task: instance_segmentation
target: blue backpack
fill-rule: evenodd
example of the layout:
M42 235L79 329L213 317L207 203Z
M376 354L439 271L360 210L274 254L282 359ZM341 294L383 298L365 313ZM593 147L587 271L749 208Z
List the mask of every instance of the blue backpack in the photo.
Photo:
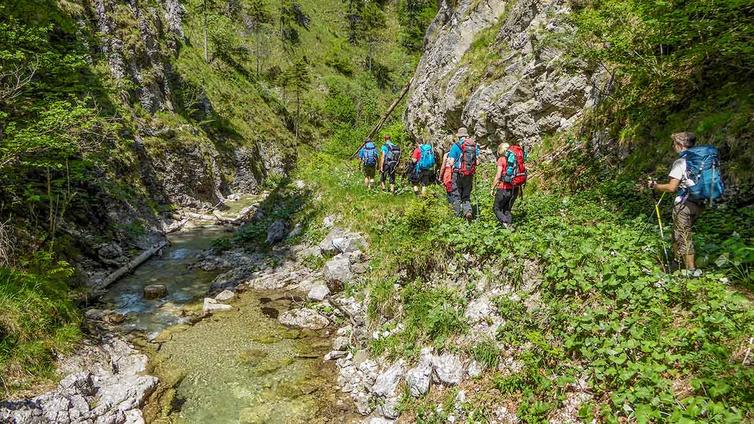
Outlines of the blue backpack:
M716 147L709 145L702 145L689 148L681 153L680 157L686 159L687 173L690 180L694 182L694 185L685 190L683 194L688 196L689 199L695 202L707 202L711 203L718 200L723 196L724 190L724 183L721 175L720 168L719 153Z
M435 166L435 155L431 145L427 144L422 144L420 147L420 158L416 166L418 170L429 170Z
M362 150L361 157L362 162L365 166L369 167L373 167L377 165L378 154L376 146L371 141L365 144Z

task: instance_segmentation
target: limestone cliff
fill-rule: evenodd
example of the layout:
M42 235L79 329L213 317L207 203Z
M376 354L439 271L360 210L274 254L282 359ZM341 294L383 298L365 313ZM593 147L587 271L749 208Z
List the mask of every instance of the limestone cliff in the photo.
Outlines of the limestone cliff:
M416 71L405 117L407 127L412 136L442 144L459 126L467 126L483 145L508 140L517 140L528 146L538 142L544 136L567 128L573 124L585 109L597 101L600 74L563 60L563 53L546 40L555 34L573 30L561 18L570 12L565 0L513 0L507 1L443 0L439 12L427 32L423 55Z

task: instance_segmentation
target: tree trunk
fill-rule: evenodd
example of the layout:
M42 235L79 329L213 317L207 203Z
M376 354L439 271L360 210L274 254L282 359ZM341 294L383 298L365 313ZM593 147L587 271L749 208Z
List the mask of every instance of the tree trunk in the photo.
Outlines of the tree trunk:
M98 289L104 289L128 273L131 272L160 250L169 244L166 240L145 251L135 258L130 261L125 265L114 272L101 281L97 286Z

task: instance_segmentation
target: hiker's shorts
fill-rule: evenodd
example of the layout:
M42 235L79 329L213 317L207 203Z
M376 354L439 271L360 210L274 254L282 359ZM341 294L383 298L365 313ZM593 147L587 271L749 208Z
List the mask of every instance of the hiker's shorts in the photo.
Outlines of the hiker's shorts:
M674 205L673 212L673 242L675 255L681 260L683 256L696 254L692 238L692 227L702 212L704 207L688 200Z
M433 181L434 177L434 171L432 170L420 170L419 172L419 176L418 181L414 184L418 185L425 186L425 187L431 185Z
M376 174L376 166L365 166L367 165L363 166L364 173L366 178L374 179L374 178Z
M385 167L381 175L381 182L384 183L389 179L390 184L395 184L397 165L393 165L392 167L387 165L385 165Z

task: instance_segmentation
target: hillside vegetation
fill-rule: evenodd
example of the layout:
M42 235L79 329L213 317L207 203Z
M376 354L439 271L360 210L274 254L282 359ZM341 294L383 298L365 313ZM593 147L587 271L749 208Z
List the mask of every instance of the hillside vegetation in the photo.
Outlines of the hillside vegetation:
M124 246L126 254L138 252L160 220L176 207L214 204L230 191L252 191L294 166L299 144L316 146L321 137L338 132L343 137L363 136L410 75L421 43L422 30L432 16L433 4L424 1L368 3L357 1L323 0L270 2L261 0L164 2L149 0L132 2L48 0L41 3L18 0L0 4L0 285L0 366L3 386L9 394L54 377L54 355L67 351L81 336L76 302L86 288L71 289L89 277L83 272L100 267L96 246L115 240ZM343 105L355 106L341 126L330 125L331 118L343 114Z

